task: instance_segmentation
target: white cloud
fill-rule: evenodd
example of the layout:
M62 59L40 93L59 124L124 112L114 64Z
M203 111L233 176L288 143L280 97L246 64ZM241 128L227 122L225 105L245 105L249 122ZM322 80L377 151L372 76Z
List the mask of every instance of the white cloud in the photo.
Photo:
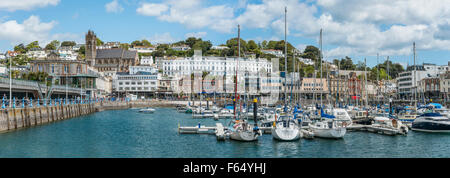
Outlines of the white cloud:
M272 39L284 39L284 7L287 7L288 35L303 38L315 39L317 43L312 45L317 45L320 29L324 29L323 38L323 46L337 46L326 51L329 57L351 55L374 55L378 53L386 55L410 55L413 41L417 43L417 49L450 50L450 5L450 0L436 0L432 1L424 0L368 0L364 1L356 0L320 0L316 1L280 0L262 0L258 2L243 0L236 2L232 5L228 4L222 5L213 4L205 0L164 0L160 3L154 5L162 8L146 8L146 4L142 4L138 9L142 15L154 16L161 21L178 23L192 29L202 29L207 28L215 31L234 34L237 24L241 24L242 28L252 28L272 32Z
M198 38L202 38L206 36L207 34L207 32L195 32L191 33L187 33L185 36L185 38L193 37Z
M205 6L204 4L205 0L166 0L159 4L153 3L144 3L137 9L137 13L142 15L151 16L156 16L159 20L169 22L175 23L179 23L184 25L191 29L208 28L212 29L216 31L229 33L235 28L234 21L234 10L232 7L225 5Z
M11 44L25 43L38 40L42 40L46 39L49 35L50 30L55 26L56 22L54 21L49 22L45 23L40 21L39 17L35 16L31 16L25 20L21 24L14 20L7 21L3 23L0 23L0 37L1 40L6 40L11 42Z
M54 28L57 23L56 21L45 22L41 22L39 17L32 15L27 19L20 23L15 20L12 20L4 22L0 22L0 39L1 40L9 41L12 46L22 43L26 44L35 41L39 41L42 48L48 43L53 40L61 40L59 41L68 40L82 42L82 35L80 35L69 33L63 33L51 34L50 31Z
M61 1L59 0L0 0L0 10L14 11L19 10L29 10L37 8L49 6L50 5L55 6Z
M167 33L158 34L154 34L152 37L148 38L149 40L152 44L157 43L161 44L164 43L171 43L175 42L175 40L171 35L169 32L165 32Z
M117 13L121 12L125 9L119 4L118 0L114 0L111 2L106 4L105 6L106 12Z

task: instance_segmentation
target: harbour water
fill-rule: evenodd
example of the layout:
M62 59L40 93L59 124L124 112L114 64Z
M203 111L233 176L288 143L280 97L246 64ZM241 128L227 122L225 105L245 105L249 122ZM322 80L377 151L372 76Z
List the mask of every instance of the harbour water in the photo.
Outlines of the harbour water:
M450 158L450 134L435 134L410 131L407 136L388 136L362 132L350 132L341 140L330 140L316 138L312 140L303 140L292 142L280 142L273 140L271 134L265 134L256 142L247 143L227 140L223 142L218 142L214 135L199 135L179 134L177 130L178 124L185 126L194 126L200 123L204 125L213 126L217 122L212 119L192 119L190 114L177 113L175 109L169 108L157 108L155 114L148 114L138 113L136 109L105 111L86 116L34 127L0 134L0 157L29 158L80 158L173 158L306 158L428 158L432 157L441 158ZM225 126L230 120L220 120Z

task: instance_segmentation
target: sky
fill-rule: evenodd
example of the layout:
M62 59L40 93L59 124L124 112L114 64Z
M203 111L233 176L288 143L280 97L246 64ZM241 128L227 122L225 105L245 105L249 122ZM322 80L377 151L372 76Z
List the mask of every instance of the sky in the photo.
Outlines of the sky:
M237 25L241 25L241 37L246 40L254 40L258 42L265 40L284 40L284 8L287 7L287 40L301 51L308 45L318 46L320 28L323 29L323 43L324 59L330 61L348 56L356 63L366 58L368 67L377 65L377 54L380 63L386 60L387 56L393 61L405 65L413 65L413 42L416 42L416 64L431 63L445 66L450 60L450 0L301 0L94 0L0 0L0 53L12 49L16 44L38 41L42 47L53 40L66 41L74 41L84 44L84 36L89 29L93 30L102 41L118 41L124 43L130 43L135 40L146 39L153 43L167 43L180 41L190 37L199 37L205 40L209 40L215 45L224 44L228 39L237 37Z

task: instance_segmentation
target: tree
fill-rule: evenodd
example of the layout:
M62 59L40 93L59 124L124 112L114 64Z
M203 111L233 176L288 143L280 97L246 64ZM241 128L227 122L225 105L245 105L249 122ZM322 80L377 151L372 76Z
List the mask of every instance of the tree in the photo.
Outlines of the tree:
M45 50L55 50L60 46L60 42L58 40L54 40L52 41L48 44L46 45Z
M265 39L261 44L262 49L268 49L266 48L267 46L267 42Z
M30 43L26 46L27 51L31 50L29 49L39 48L40 50L41 46L40 48L39 43L38 41L34 41Z
M142 45L148 47L152 46L150 42L149 41L144 39L145 40L141 40Z
M85 58L85 47L83 44L83 47L82 45L78 51L78 53L82 60L83 59Z
M97 42L97 46L100 46L104 45L104 42L97 37L96 40Z
M61 46L65 46L66 47L67 46L72 47L76 45L76 42L72 41L63 41L61 44Z
M391 63L393 62L389 60L389 71L387 70L387 66L388 62L386 61L383 63L376 66L374 67L378 68L383 69L388 73L391 78L397 78L399 74L400 73L405 71L405 70L401 64L397 63Z
M159 46L155 49L160 50L167 50L171 47L167 44L162 44L158 45Z
M121 43L119 46L119 48L124 48L122 49L128 50L130 45L127 43Z
M201 38L198 38L198 39L194 37L190 37L186 39L184 43L190 47L190 48L194 48L192 47L198 42L203 40Z
M256 51L254 50L258 49L258 45L254 42L256 41L251 40L249 41L248 42L247 47L249 50L250 51Z
M211 49L212 45L210 41L198 41L193 45L192 49L197 50L202 50L203 55L204 54L208 52L207 51Z
M306 47L301 57L304 58L310 59L316 62L319 62L319 55L320 51L317 47L309 45L309 46Z
M28 51L24 45L25 44L20 44L14 47L14 51L18 52L22 54L26 53Z

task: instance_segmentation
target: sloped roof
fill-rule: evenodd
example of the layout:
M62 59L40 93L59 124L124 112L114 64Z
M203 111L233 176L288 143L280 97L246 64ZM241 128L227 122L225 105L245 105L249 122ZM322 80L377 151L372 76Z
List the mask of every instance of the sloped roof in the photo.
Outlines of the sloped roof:
M138 55L137 51L131 51L120 48L115 48L111 49L98 49L97 52L96 59L136 59L134 58Z

